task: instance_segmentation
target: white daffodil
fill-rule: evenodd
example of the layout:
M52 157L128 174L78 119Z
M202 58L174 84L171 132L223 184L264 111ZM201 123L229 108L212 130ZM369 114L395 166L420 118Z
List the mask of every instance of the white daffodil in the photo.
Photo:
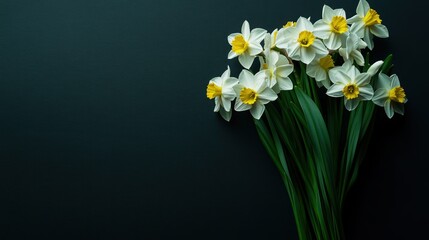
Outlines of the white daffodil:
M346 40L345 48L340 48L339 50L339 54L343 57L344 61L347 61L356 62L358 65L363 66L365 62L362 54L360 50L366 48L367 44L360 38L354 33L349 33Z
M294 60L302 61L303 63L308 64L316 58L328 55L328 51L320 39L317 39L313 32L314 28L312 23L306 18L300 17L297 22L296 26L294 27L283 28L279 31L278 36L277 47L286 49L289 56Z
M265 37L266 30L260 28L256 28L251 31L250 30L249 22L245 21L242 26L241 33L233 33L228 36L228 41L232 48L228 55L228 60L238 56L238 60L244 68L249 69L251 66L256 56L263 51L262 47L260 43Z
M374 94L373 101L376 105L383 107L387 116L392 119L394 112L396 112L402 115L404 114L404 105L408 100L405 93L404 89L400 85L399 78L394 74L389 77L381 72L378 79L376 83L376 87L377 89Z
M235 92L233 87L238 84L238 79L230 76L230 70L229 65L226 70L220 77L216 77L210 80L207 89L207 98L215 100L215 105L214 112L220 112L221 116L228 122L231 118L232 113L231 108L231 103L236 96Z
M289 63L288 59L284 56L274 51L267 51L265 54L265 59L262 57L260 57L260 62L261 66L260 70L266 73L266 79L269 87L273 89L277 94L282 90L290 90L293 88L293 84L291 80L288 76L293 72L293 65Z
M289 63L288 59L286 57L271 49L273 42L273 34L276 34L276 30L271 34L267 33L264 42L264 57L259 57L260 63L260 70L266 72L266 74L268 85L271 88L278 94L281 90L290 90L293 88L293 84L289 77L288 77L293 70L293 65ZM275 37L274 40L275 43Z
M314 35L322 39L327 48L331 50L336 50L341 47L343 41L345 41L346 35L348 31L349 27L347 23L346 16L344 9L336 9L334 10L328 6L324 4L322 12L322 19L318 20L314 25Z
M356 33L359 37L364 39L370 50L372 50L374 46L373 39L373 35L374 35L380 38L385 38L389 37L389 33L387 28L383 25L379 15L373 8L372 10L366 0L360 0L356 10L357 15L353 16L353 17L347 20L349 24L352 24L350 31Z
M371 100L373 93L373 89L370 83L371 75L367 73L360 73L358 69L349 62L342 66L333 69L329 71L329 76L331 80L334 84L327 90L327 95L333 97L344 97L344 101L346 109L350 111L354 110L358 105L360 101L365 100Z
M264 105L271 101L277 100L277 95L272 89L268 87L268 84L266 80L266 75L265 71L261 71L254 75L250 71L243 69L239 76L239 84L234 87L237 97L234 109L237 111L243 111L250 110L251 115L256 119L260 119L265 109Z
M329 81L328 73L331 69L335 67L334 62L331 55L327 54L325 57L318 59L313 60L310 64L308 64L306 71L307 75L313 78L315 78L316 82L319 87L324 86L325 88L329 88L331 84L330 79Z

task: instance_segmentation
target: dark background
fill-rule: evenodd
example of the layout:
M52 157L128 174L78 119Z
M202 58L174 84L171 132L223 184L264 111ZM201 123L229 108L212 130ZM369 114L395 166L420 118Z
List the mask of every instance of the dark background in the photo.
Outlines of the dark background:
M212 112L213 102L205 98L205 88L210 79L221 74L229 63L232 67L232 74L238 77L239 69L236 59L227 61L229 46L225 38L231 33L239 31L243 20L247 19L251 26L271 30L301 16L311 16L313 22L321 17L323 3L346 10L349 18L354 15L357 1L270 1L82 0L44 0L12 1L0 0L0 239L297 239L294 220L286 191L275 168L259 141L249 113L235 114L229 124ZM426 97L429 86L427 74L427 17L424 1L373 1L370 5L379 12L390 33L391 38L377 40L375 54L381 57L394 52L394 68L407 92L406 116L387 120L380 108L372 145L358 181L350 195L345 215L347 239L425 239L429 225L428 212L428 110Z

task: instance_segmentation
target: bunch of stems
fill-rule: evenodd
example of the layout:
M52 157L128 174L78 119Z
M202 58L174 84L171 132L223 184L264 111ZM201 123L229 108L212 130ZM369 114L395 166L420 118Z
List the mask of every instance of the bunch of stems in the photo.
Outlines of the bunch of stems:
M263 118L254 121L259 136L265 148L272 159L280 174L288 193L293 210L299 238L303 240L322 239L329 240L344 239L342 212L346 195L357 178L359 168L368 147L374 121L374 104L370 101L361 102L355 110L350 112L345 110L342 99L328 97L315 84L315 80L306 75L306 68L304 64L295 62L295 72L290 76L295 86L293 90L281 92L277 101L268 104ZM388 55L379 71L386 73L390 70L392 56ZM370 66L368 53L363 67L358 66L361 72L366 72ZM375 75L370 81L375 81L378 75Z

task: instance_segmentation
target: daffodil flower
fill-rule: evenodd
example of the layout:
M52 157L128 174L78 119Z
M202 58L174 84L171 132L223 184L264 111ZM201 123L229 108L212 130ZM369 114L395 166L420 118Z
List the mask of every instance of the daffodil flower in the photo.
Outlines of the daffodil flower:
M339 49L339 54L343 57L344 61L348 61L355 62L360 66L363 66L365 62L364 58L360 50L366 48L367 44L360 38L354 33L350 33L347 37L345 47Z
M285 49L290 57L294 60L301 61L306 64L308 64L316 58L328 55L328 51L320 39L317 39L313 32L314 28L312 23L306 18L300 17L297 22L296 26L294 27L283 28L279 30L277 42L277 47Z
M234 58L238 56L238 60L244 68L249 69L251 66L256 56L263 51L263 49L260 43L264 38L267 31L260 28L256 28L251 31L250 30L249 22L245 21L242 26L241 33L233 33L228 36L228 41L232 48L228 55L228 59Z
M293 84L291 80L288 76L293 72L293 65L289 63L288 59L284 56L275 51L270 50L270 39L272 39L272 34L271 36L268 32L264 41L265 43L264 57L259 57L260 63L260 71L264 71L266 74L266 79L268 83L268 87L272 88L277 94L282 90L290 90L293 88Z
M266 78L266 74L263 70L254 75L250 71L243 69L239 76L239 84L234 87L237 97L234 108L237 111L243 111L250 110L251 115L256 119L260 119L265 109L264 105L271 101L277 100L277 95L268 85Z
M376 83L376 87L377 89L374 94L373 101L376 105L383 107L388 118L392 118L395 112L400 113L398 114L404 115L404 105L408 100L405 93L404 89L400 85L399 79L395 73L389 77L381 72Z
M233 87L238 84L238 79L230 76L230 70L229 65L226 70L220 77L216 77L210 80L207 87L207 91L206 96L210 99L214 99L215 103L214 112L220 112L221 116L228 122L231 118L232 113L231 108L231 102L235 99L236 95Z
M308 64L306 71L307 75L313 78L315 78L316 82L319 87L323 86L328 89L331 85L331 83L328 76L328 72L333 68L335 67L334 62L331 55L330 56L329 54L322 58L313 60L310 64Z
M322 11L322 19L318 20L314 25L314 32L315 36L321 38L328 49L332 50L336 50L341 47L343 41L345 41L349 28L346 18L346 14L344 9L336 9L334 10L328 6L324 4Z
M360 0L356 10L357 15L356 15L351 18L347 20L349 24L352 24L350 31L356 33L359 37L364 39L370 50L372 50L374 46L373 39L373 35L374 35L380 38L385 38L389 37L389 32L385 25L381 25L382 21L379 14L373 8L372 10L366 0Z
M330 80L334 83L327 91L326 95L333 97L344 97L344 103L347 110L351 111L355 109L358 105L360 101L367 100L371 100L374 93L371 85L370 84L371 75L367 73L360 73L358 69L351 64L351 62L346 62L343 66L332 69L329 73Z

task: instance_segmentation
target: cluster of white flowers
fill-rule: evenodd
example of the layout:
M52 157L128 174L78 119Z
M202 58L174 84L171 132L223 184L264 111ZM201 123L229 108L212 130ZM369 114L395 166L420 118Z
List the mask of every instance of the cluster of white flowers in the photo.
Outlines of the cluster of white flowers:
M321 19L312 24L309 19L301 17L295 22L288 22L280 30L276 29L270 34L266 30L259 28L251 29L248 22L244 21L240 33L233 33L228 36L228 41L231 46L231 50L228 55L228 59L238 57L239 62L244 68L240 74L238 79L230 76L229 66L222 76L214 78L210 81L207 87L207 98L215 100L214 112L219 112L224 119L229 121L232 113L231 102L235 100L234 111L249 111L256 120L261 117L265 109L265 104L276 100L280 91L293 90L293 83L289 77L294 70L294 64L301 62L306 65L306 74L315 80L319 87L325 87L327 96L344 98L344 103L347 110L352 111L357 107L360 101L372 100L376 105L383 106L388 117L391 118L395 112L403 114L403 104L407 101L404 90L400 85L398 77L394 74L390 77L380 73L377 78L375 94L373 87L370 83L372 77L378 73L383 61L376 62L365 72L360 72L358 67L364 65L365 61L361 51L366 48L372 50L374 46L373 37L385 38L389 36L387 28L383 25L379 15L365 0L360 0L356 10L356 15L347 19L344 9L333 9L326 5L323 7ZM257 56L260 63L260 71L253 75L248 69L252 66ZM334 53L342 57L342 66L335 65L333 58ZM260 44L264 40L264 47Z

